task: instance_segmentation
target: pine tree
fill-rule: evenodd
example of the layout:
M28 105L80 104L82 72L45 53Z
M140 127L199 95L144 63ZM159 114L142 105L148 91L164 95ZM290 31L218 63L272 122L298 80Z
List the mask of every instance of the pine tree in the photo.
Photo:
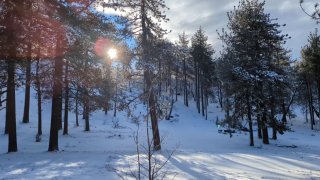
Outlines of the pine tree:
M151 121L151 125L153 133L153 144L156 151L161 149L159 129L158 126L156 95L153 82L155 76L153 72L155 67L154 59L152 54L149 50L155 40L160 37L161 37L168 32L160 26L160 22L164 22L168 21L165 14L163 13L167 8L164 0L111 0L106 3L103 3L103 6L106 7L117 6L128 12L127 13L125 18L130 25L133 33L139 36L140 57L138 58L140 59L139 63L144 72L145 88L147 96L147 100L149 109L149 113Z
M233 108L246 109L246 114L249 122L250 136L250 145L253 146L253 136L252 117L256 115L258 123L258 134L262 133L263 143L269 144L268 125L283 129L283 126L276 126L275 120L276 100L273 94L278 89L284 84L285 75L284 66L278 66L279 59L277 53L281 47L288 35L281 35L281 31L277 29L281 26L271 21L270 15L265 13L263 8L265 3L257 1L242 0L237 8L228 14L229 23L228 24L228 30L231 32L222 31L220 37L226 45L226 55L222 57L222 64L226 61L228 76L220 75L220 77L226 77L221 81L227 81L227 86L229 98L233 96L237 98L234 102ZM243 116L240 114L233 117ZM242 111L233 111L236 112L244 112ZM229 102L228 98L225 99Z
M320 106L320 78L318 74L320 70L320 37L318 34L317 29L315 32L310 34L308 42L310 43L304 47L301 52L302 56L302 64L301 69L304 77L306 86L308 90L308 94L307 98L309 101L309 109L311 121L311 129L313 129L315 124L314 113L315 112L319 118ZM313 92L317 92L317 105L314 105L314 101Z
M210 88L213 83L213 79L214 67L211 55L212 56L214 52L211 46L207 41L208 39L201 27L199 29L194 35L191 40L191 52L190 52L193 58L194 66L195 89L195 98L197 106L198 112L199 114L201 109L201 111L203 116L207 115L206 114L208 97Z
M183 88L184 100L184 104L188 107L189 105L188 98L188 87L187 72L189 69L189 65L188 60L190 55L189 43L189 39L188 41L187 36L184 31L183 33L179 35L179 43L178 41L180 48L180 55L182 59L183 63Z

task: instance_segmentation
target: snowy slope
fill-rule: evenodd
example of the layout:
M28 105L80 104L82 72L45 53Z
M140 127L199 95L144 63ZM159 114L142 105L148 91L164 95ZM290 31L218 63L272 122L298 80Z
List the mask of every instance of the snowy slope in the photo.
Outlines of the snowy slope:
M175 179L320 179L320 153L319 132L310 131L308 125L302 123L299 118L292 121L294 125L292 129L296 132L288 132L280 137L277 141L270 141L271 145L262 145L259 139L255 139L256 147L248 147L249 137L244 133L237 133L231 138L227 135L219 134L215 122L216 116L223 117L223 113L212 104L208 120L203 119L196 111L194 107L186 107L179 100L174 107L172 120L160 122L160 133L165 139L162 145L163 154L175 150L174 156L170 160L165 170L176 174ZM80 121L80 127L75 127L75 120L74 115L70 113L70 127L68 136L59 135L60 152L47 153L51 103L44 103L43 133L41 142L35 142L35 136L37 129L36 100L32 99L30 124L22 124L23 100L23 90L18 90L17 95L17 120L18 148L19 152L7 154L7 136L0 134L0 179L121 179L113 170L116 169L124 172L136 167L136 154L133 136L138 127L121 112L116 119L109 114L105 116L103 112L97 112L91 115L91 132L83 132L83 120ZM4 125L4 111L0 111L0 129L3 133ZM140 128L140 141L145 143L145 130L144 125ZM120 128L113 128L114 121L119 121ZM297 148L282 147L296 144Z

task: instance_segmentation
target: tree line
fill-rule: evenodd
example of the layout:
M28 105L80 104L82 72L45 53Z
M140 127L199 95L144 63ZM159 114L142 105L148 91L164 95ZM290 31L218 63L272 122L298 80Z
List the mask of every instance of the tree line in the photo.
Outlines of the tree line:
M61 129L64 135L68 135L69 112L74 112L76 125L79 126L79 118L85 119L84 130L90 132L90 113L100 109L107 112L113 108L116 116L116 109L121 109L128 101L124 95L123 101L118 97L119 91L116 80L112 76L111 60L106 54L106 48L117 47L124 75L122 79L130 84L135 75L141 78L143 92L137 97L147 105L151 123L153 148L157 150L162 149L158 124L159 119L170 119L173 105L182 94L185 107L190 105L190 99L195 101L197 111L207 119L209 105L212 100L216 101L225 112L225 118L216 121L230 128L248 131L250 135L250 145L254 146L254 129L256 124L258 130L257 135L265 144L269 143L268 129L272 128L272 139L277 139L277 134L289 130L286 119L292 115L292 104L298 104L305 109L306 120L310 119L311 129L314 129L320 110L320 79L318 78L319 66L320 39L317 31L309 35L309 43L302 50L302 61L293 61L290 56L290 51L283 47L290 36L281 32L281 26L264 9L265 2L241 0L238 6L228 13L228 24L226 28L218 31L219 38L224 44L221 52L215 52L202 26L190 37L184 33L180 34L177 42L171 42L164 37L169 31L163 28L159 22L169 21L164 12L168 9L163 0L115 0L105 1L93 0L31 1L21 0L17 1L5 0L0 3L0 98L1 110L6 110L5 131L9 139L8 152L17 152L15 92L17 87L25 87L23 123L29 123L31 87L36 92L38 119L37 141L41 141L42 127L42 102L51 100L52 105L49 146L48 151L58 151L58 134ZM111 16L95 10L97 6L114 9L122 12L124 16ZM128 48L127 38L133 38L136 44L134 48ZM312 17L317 19L317 12Z

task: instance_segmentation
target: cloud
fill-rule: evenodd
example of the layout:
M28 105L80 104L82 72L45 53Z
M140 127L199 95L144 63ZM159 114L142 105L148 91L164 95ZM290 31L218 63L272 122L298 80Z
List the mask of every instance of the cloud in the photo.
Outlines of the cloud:
M226 28L228 21L227 16L227 12L232 11L235 5L236 7L239 1L235 0L167 0L167 6L171 9L166 13L170 21L163 25L168 29L173 31L166 37L174 41L178 39L178 34L184 31L191 37L200 26L205 30L209 38L209 43L212 44L215 49L219 51L221 49L222 43L218 38L216 30L221 30L222 28ZM305 14L301 11L299 4L299 0L266 0L265 11L271 15L271 18L278 18L278 23L287 25L281 29L283 34L289 34L292 38L288 41L286 45L292 52L293 59L300 58L300 48L306 44L309 33L314 31L315 28L319 26ZM305 6L308 11L312 11L312 3L306 3Z

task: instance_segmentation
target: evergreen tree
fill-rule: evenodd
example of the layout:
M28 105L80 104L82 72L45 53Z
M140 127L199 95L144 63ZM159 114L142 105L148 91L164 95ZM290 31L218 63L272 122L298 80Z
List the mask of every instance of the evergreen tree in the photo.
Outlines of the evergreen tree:
M282 48L281 45L285 43L286 35L281 35L281 31L277 29L281 26L273 21L268 14L264 13L264 2L244 0L242 0L237 8L228 14L229 21L228 26L229 33L223 30L220 36L226 45L226 53L222 58L222 64L226 61L228 76L220 75L220 77L226 77L221 82L227 81L228 96L234 98L233 112L246 112L249 123L250 135L250 145L253 146L253 136L252 117L256 115L258 126L258 134L263 136L263 143L269 144L268 127L269 125L276 128L283 130L283 125L276 125L275 121L275 111L276 107L274 92L279 89L284 83L286 72L282 70L286 67L284 66L278 66L279 58L278 54ZM228 97L226 102L225 109L230 109L230 102ZM235 115L231 121L232 122L238 119L239 116ZM235 108L238 108L247 111L239 111ZM226 119L230 119L229 114ZM290 64L286 62L286 66Z
M153 143L155 151L161 149L159 129L158 126L156 94L154 88L154 84L153 84L155 75L154 73L155 67L156 61L155 63L152 49L153 43L156 39L162 36L168 32L160 26L160 22L164 22L169 21L163 11L167 9L164 0L111 0L104 3L103 4L104 7L119 7L123 9L126 13L125 20L126 18L127 23L131 25L130 28L133 33L139 36L139 67L144 71L145 93L146 93L152 130L153 134Z
M304 47L301 52L302 56L302 61L301 66L302 74L304 77L304 81L307 88L308 89L307 98L309 101L309 109L311 121L311 129L313 129L315 124L314 113L319 117L320 107L320 78L318 74L320 70L320 37L318 34L317 29L315 32L310 34L308 42L310 43ZM314 105L314 99L318 99L316 105ZM317 94L316 98L312 96L314 96L314 94Z
M214 52L211 46L207 41L208 39L201 27L199 29L194 35L191 40L191 52L190 52L193 58L194 66L195 90L194 88L195 94L195 98L197 106L198 112L199 114L201 109L202 111L202 115L204 116L208 113L204 113L207 111L209 92L210 88L213 83L214 66L211 55L212 56Z

